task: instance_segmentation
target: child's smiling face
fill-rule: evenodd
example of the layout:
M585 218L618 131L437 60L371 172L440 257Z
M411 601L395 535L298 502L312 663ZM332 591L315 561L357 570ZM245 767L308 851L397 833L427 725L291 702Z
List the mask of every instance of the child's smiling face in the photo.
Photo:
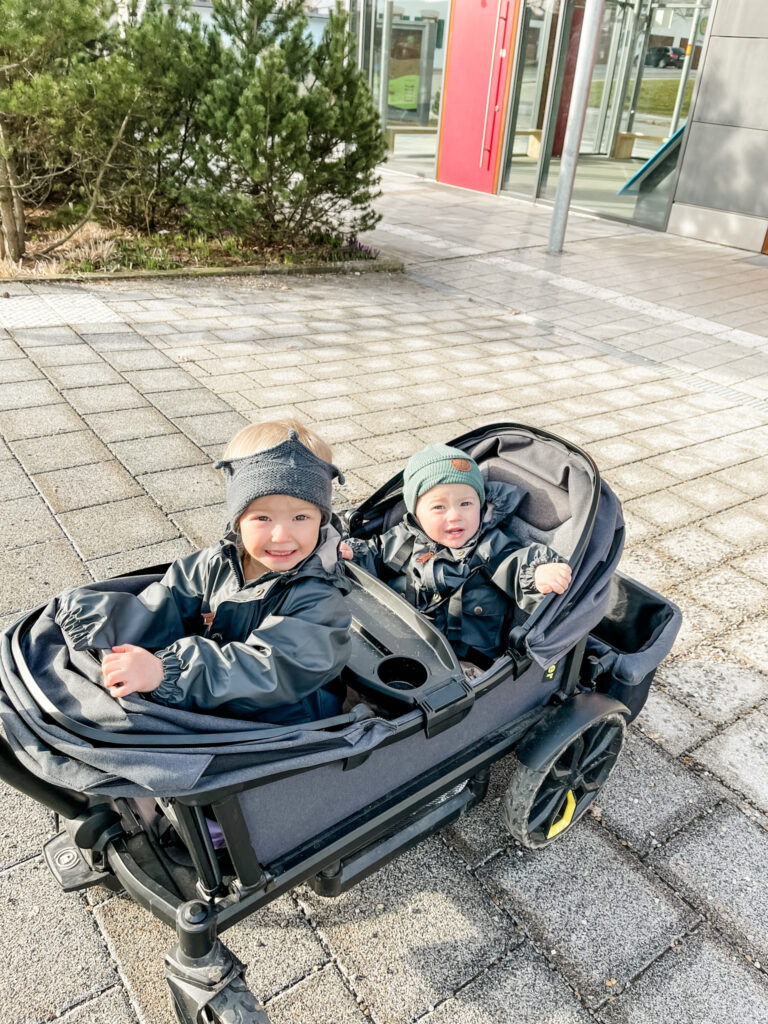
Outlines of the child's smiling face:
M476 490L467 484L439 484L420 496L415 507L415 514L423 530L430 539L449 548L460 548L471 540L479 529L481 512L480 498Z
M286 495L270 495L253 500L239 518L239 529L245 551L250 559L271 571L286 571L297 565L312 553L317 545L322 518L320 509L307 501Z

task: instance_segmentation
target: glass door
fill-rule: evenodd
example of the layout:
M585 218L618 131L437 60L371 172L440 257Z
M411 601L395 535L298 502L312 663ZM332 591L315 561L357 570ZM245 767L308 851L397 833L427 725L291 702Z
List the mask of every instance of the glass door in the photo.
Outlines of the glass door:
M561 49L564 24L563 14L568 5L558 0L525 0L520 17L520 25L514 61L510 123L501 189L533 197L538 194L542 150L546 151L551 120L549 116L558 87L557 67Z

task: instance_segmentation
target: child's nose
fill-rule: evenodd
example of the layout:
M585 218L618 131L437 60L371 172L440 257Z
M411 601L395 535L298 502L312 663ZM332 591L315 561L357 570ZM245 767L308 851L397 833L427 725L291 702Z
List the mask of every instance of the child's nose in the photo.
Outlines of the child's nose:
M278 522L273 524L272 533L272 541L285 540L288 536L288 531L285 524Z

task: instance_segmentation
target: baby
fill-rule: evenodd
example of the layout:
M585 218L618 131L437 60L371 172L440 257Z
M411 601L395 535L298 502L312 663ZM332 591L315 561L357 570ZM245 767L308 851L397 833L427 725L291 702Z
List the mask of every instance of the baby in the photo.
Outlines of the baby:
M461 450L442 444L432 444L413 456L407 463L403 477L403 495L407 513L402 521L384 534L365 540L350 538L340 547L343 557L352 558L385 582L431 619L444 632L460 659L486 667L503 652L512 623L515 603L528 614L545 593L563 594L571 582L571 566L543 544L521 545L511 520L526 492L519 486L500 482L485 483L477 463Z
M61 596L56 620L76 650L91 648L107 650L102 662L104 684L115 698L143 692L159 703L203 711L219 709L228 714L290 724L340 714L341 702L323 687L336 678L349 657L349 616L343 596L347 588L337 554L339 535L330 524L332 479L341 476L331 461L331 449L316 434L291 419L247 426L233 438L218 466L226 475L229 528L225 537L213 546L176 560L161 579L136 595L88 588L72 588Z

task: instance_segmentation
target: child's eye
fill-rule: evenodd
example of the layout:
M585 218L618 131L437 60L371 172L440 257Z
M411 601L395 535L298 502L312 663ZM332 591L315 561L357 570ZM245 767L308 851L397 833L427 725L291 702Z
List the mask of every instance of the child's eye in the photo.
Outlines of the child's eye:
M299 522L308 520L309 516L305 514L299 514L294 517L296 521L300 521Z

